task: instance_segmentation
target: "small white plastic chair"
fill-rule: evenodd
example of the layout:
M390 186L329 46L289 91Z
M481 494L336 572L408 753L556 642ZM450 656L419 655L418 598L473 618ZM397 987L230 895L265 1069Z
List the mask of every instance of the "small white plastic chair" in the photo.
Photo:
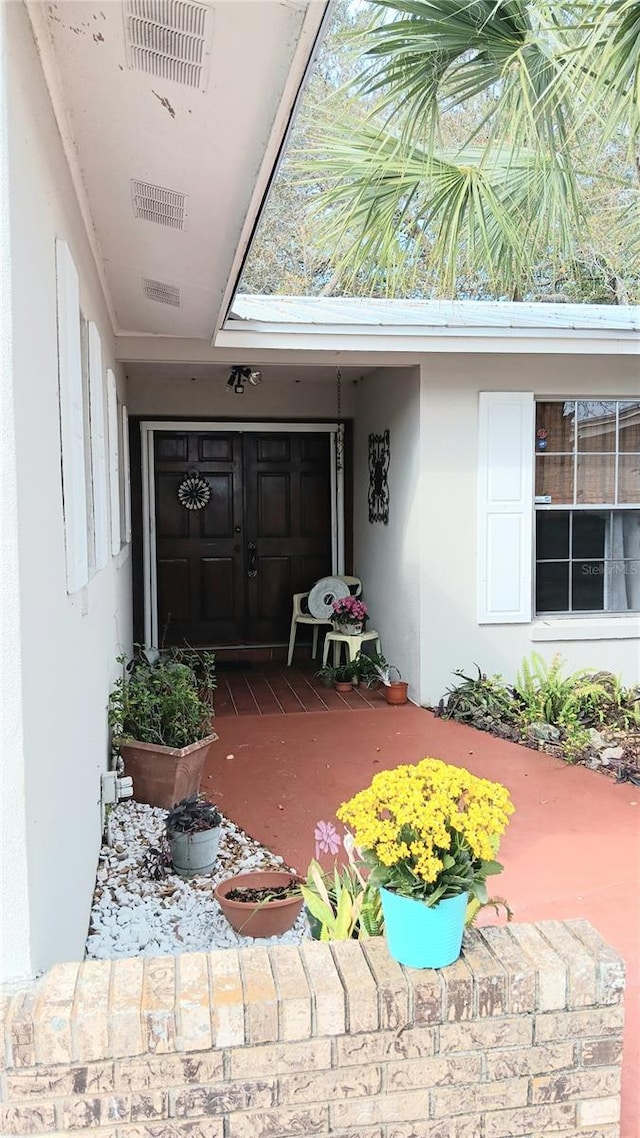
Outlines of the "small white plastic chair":
M332 627L332 618L316 618L303 609L303 602L309 595L309 591L293 594L293 608L290 633L287 666L292 666L298 624L308 625L313 627L312 657L315 661L317 655L318 637L320 627ZM351 576L339 575L339 579L343 581L349 588L352 595L358 597L362 592L362 584L361 579Z

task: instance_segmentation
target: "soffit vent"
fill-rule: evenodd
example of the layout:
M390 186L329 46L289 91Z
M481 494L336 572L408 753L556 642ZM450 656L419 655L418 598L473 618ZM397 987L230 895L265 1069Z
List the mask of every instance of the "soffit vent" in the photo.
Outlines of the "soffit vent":
M179 230L185 230L186 226L187 204L187 195L132 178L131 182L133 207L135 216L139 218Z
M148 278L143 278L143 291L146 298L161 303L176 307L180 307L181 303L180 292L179 288L167 283Z
M125 37L128 64L131 69L141 71L197 89L203 90L206 84L206 69L211 18L210 10L203 5L186 0L128 0L124 7Z

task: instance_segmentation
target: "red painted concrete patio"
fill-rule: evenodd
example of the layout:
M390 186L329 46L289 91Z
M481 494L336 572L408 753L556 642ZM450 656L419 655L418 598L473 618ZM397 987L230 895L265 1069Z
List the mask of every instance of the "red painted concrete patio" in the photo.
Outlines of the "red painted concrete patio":
M586 917L625 958L628 974L621 1138L640 1138L640 1034L639 870L640 789L629 784L618 785L603 776L456 724L445 722L412 705L396 708L384 706L369 709L310 712L299 714L220 715L215 726L220 740L205 772L204 787L231 818L301 871L314 853L313 828L318 819L332 820L339 803L367 784L376 771L430 755L468 767L473 773L503 782L511 791L516 811L500 853L505 869L494 890L508 898L517 921Z

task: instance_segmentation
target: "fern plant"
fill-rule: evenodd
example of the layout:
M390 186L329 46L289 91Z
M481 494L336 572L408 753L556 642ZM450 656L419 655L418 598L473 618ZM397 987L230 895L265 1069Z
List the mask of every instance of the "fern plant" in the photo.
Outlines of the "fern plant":
M625 691L618 678L607 673L581 669L567 675L563 675L565 662L558 653L548 662L534 651L529 658L523 660L516 680L515 691L521 702L522 715L527 724L540 719L549 724L568 727L576 725L593 726L619 714L623 706Z

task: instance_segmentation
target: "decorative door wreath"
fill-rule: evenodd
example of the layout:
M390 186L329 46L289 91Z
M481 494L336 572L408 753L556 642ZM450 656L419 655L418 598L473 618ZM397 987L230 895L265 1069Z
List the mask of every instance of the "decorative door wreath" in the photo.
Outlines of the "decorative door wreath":
M177 490L177 496L180 503L185 509L192 510L201 510L208 504L211 494L211 490L207 481L195 473L190 473L185 475Z
M390 430L385 430L381 435L369 434L369 482L368 499L369 523L381 522L387 525L389 521L389 497L388 474L390 462Z

